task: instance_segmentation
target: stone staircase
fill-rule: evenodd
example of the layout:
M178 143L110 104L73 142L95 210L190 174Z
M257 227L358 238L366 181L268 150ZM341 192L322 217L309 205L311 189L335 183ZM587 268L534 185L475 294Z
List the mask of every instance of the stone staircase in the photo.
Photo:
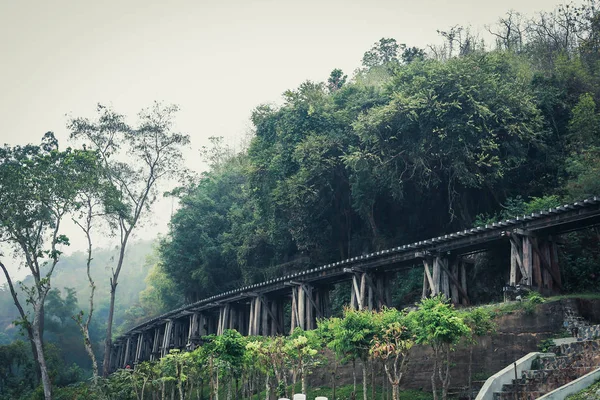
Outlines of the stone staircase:
M578 338L562 339L559 345L552 348L553 353L548 353L534 361L530 370L523 371L520 378L513 379L512 383L503 385L502 392L494 392L494 400L529 400L536 399L547 393L572 381L600 367L600 325L581 325L579 329Z

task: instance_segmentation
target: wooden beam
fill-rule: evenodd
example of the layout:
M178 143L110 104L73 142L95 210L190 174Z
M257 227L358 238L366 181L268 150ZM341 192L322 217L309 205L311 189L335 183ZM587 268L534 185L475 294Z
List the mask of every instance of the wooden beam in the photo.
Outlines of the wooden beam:
M560 277L557 277L555 273L552 271L551 266L551 261L546 259L537 246L536 242L532 247L534 252L541 258L543 262L542 264L545 269L547 269L550 274L554 280L560 290L562 290L562 286L560 281Z
M305 294L303 289L302 286L298 286L298 314L299 320L298 320L300 328L305 331L306 325L305 326L306 319L306 312L305 308L306 304L305 298Z
M274 311L268 305L265 299L264 300L264 296L259 296L260 300L267 311L268 315L271 317L272 325L273 326L275 326L279 331L280 327L280 324L276 316ZM271 306L276 303L273 300ZM273 331L271 328L271 332ZM266 333L265 336L267 336Z
M323 315L321 311L313 299L312 296L308 296L309 301L312 306L316 311L317 315L319 318L323 318ZM309 292L308 289L306 285L302 285L308 295ZM312 293L312 290L311 291Z
M358 309L360 310L364 309L363 308L362 300L358 284L358 280L356 274L352 276L354 277L353 278L352 280L355 296L358 303Z
M461 259L460 267L461 271L461 285L464 292L464 293L468 293L467 286L466 266L463 259ZM462 301L463 305L467 306L468 304L468 299L463 296Z
M385 304L383 297L378 289L375 285L370 275L366 274L366 281L368 285L372 290L371 295L372 295L373 291L377 299L380 304Z
M460 286L460 284L456 278L450 274L448 270L444 265L440 265L442 270L447 273L449 277L452 281L457 287L464 299L466 299L467 305L471 303L470 302L468 295L464 289Z
M459 304L459 296L458 287L462 285L451 285L450 289L451 295L451 297L453 304ZM454 258L452 262L450 270L451 274L455 279L458 283L458 266L459 260L458 258Z

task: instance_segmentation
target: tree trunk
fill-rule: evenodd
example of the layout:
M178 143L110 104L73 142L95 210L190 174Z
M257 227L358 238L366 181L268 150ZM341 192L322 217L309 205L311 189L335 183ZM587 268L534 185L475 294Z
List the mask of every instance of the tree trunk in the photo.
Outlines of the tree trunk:
M51 383L46 364L45 357L43 350L43 345L40 332L39 321L39 315L41 312L41 308L36 307L35 315L33 323L33 341L36 349L40 371L44 394L44 400L52 400L51 387Z
M367 361L363 361L362 376L363 374L363 400L368 400L367 393Z
M353 398L357 397L356 396L357 385L356 370L356 362L354 358L353 360Z
M270 398L270 382L268 374L267 373L265 380L265 393L266 391L265 397L266 395L265 400L269 400ZM257 392L258 394L258 389Z
M307 379L305 375L305 371L302 371L301 379L301 383L302 387L301 390L303 394L307 395Z
M399 400L399 384L392 384L393 392L392 391L392 396L393 400Z
M104 351L105 351L103 363L103 376L107 377L110 372L111 351L112 345L112 329L114 314L115 300L119 274L123 264L126 248L131 230L126 230L121 241L121 245L117 267L113 272L110 281L110 288L111 286L110 297L109 312L107 322Z
M471 344L470 347L469 356L468 377L468 394L470 400L472 397L472 373L473 353L473 344Z
M338 369L337 359L334 359L334 368L332 374L332 400L336 400L336 389L337 367Z
M434 348L434 360L433 371L431 376L431 380L433 397L434 400L438 400L438 395L436 389L436 377L438 365L438 350Z

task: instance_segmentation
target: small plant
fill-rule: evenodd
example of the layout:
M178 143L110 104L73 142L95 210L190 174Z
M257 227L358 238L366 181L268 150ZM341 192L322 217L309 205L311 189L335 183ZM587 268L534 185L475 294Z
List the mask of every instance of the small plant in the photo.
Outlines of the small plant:
M538 349L542 352L546 353L550 351L551 348L555 346L554 341L553 339L543 339L538 345Z
M545 300L543 296L539 293L534 291L532 291L527 294L527 299L530 303L535 304L541 304L545 302Z

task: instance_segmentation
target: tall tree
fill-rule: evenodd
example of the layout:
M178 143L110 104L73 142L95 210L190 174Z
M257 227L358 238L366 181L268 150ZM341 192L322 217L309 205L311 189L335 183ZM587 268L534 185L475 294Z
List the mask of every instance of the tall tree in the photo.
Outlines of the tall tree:
M40 145L31 145L11 147L5 146L0 149L0 223L0 240L9 244L15 253L22 257L35 282L30 288L21 284L25 297L25 302L31 306L31 314L18 295L7 268L1 261L0 264L8 283L15 304L19 311L22 324L32 345L33 354L38 364L45 398L51 399L51 383L45 356L43 338L44 316L44 304L51 287L52 275L60 259L62 246L69 244L68 238L61 234L61 224L76 207L76 198L88 173L97 160L94 152L68 149L60 151L56 140L52 133L46 133Z
M117 285L127 246L132 233L148 213L157 198L159 184L167 179L178 177L183 171L181 149L189 143L189 136L174 131L174 117L178 109L175 105L165 106L155 102L150 108L142 110L139 114L139 124L134 127L127 124L124 116L109 108L99 105L97 109L98 117L94 122L84 117L72 119L68 124L72 138L84 141L86 145L98 152L103 165L104 177L111 185L112 195L104 203L110 224L119 239L119 256L110 280L110 301L106 332L103 371L104 376L109 374L112 339L112 329Z

